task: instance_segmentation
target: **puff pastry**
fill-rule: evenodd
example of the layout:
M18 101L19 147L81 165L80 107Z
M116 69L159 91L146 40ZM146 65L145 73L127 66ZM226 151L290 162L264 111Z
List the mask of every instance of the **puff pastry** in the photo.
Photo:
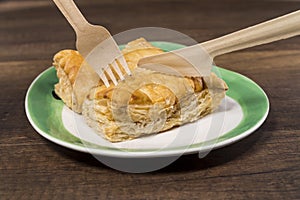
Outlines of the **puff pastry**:
M65 104L76 112L81 113L89 126L95 129L97 133L112 142L119 142L128 140L155 133L159 133L177 126L194 121L210 113L216 109L225 95L225 93L228 88L224 81L212 73L209 77L178 77L162 74L136 67L139 59L146 56L155 55L163 52L162 50L153 46L144 39L140 38L127 44L125 48L122 52L129 66L133 73L132 77L128 77L117 86L111 85L108 89L98 78L94 78L93 83L88 86L82 86L87 89L74 95L76 87L80 88L80 84L74 85L81 73L96 77L94 73L91 69L80 72L84 62L83 58L77 51L71 50L64 50L57 53L54 57L54 63L59 81L55 86L55 92L62 99ZM82 102L78 101L78 96L83 98Z

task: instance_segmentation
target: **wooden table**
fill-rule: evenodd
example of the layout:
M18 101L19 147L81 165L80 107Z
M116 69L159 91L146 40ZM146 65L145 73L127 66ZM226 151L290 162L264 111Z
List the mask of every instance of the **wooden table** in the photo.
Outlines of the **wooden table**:
M75 35L72 30L51 1L4 0L0 2L0 83L1 87L0 166L0 199L151 199L300 199L300 156L299 152L300 136L299 110L300 100L300 37L226 55L217 58L216 62L219 66L242 73L257 82L266 92L270 99L271 109L266 122L254 133L241 141L221 149L213 151L206 157L200 160L197 155L184 156L166 168L155 172L144 174L129 174L113 170L101 164L90 155L70 150L52 143L37 134L27 120L24 110L24 101L26 90L35 77L50 66L53 55L61 49L74 48ZM104 25L114 34L133 28L146 26L165 27L179 31L192 37L199 42L211 39L265 20L282 15L300 8L299 1L275 0L254 0L250 1L234 0L215 1L211 0L192 1L176 0L100 0L102 1L82 0L77 2L88 19L92 22Z

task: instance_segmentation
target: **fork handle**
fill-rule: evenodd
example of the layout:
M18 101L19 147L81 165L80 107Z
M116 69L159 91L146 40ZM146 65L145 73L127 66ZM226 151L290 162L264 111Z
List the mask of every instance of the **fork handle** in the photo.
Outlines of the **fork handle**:
M213 57L220 55L247 48L280 40L289 38L295 36L300 35L300 10L288 14L277 18L276 18L242 30L208 41L201 44L200 45Z
M53 0L53 1L56 5L67 20L71 26L72 26L76 33L77 34L80 32L84 32L86 26L90 25L84 17L76 5L73 0Z

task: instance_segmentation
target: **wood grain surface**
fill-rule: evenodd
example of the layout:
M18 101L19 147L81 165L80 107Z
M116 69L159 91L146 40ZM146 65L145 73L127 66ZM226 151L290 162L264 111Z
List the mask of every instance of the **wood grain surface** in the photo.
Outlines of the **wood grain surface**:
M232 145L213 151L205 158L199 159L197 155L184 156L169 166L159 171L143 174L128 174L111 169L100 163L90 155L70 150L51 143L36 133L27 120L24 110L24 99L28 87L36 76L51 65L53 54L62 49L75 48L75 35L65 20L50 0L24 1L0 0L0 83L1 87L0 106L1 115L0 128L0 199L300 199L300 155L299 151L300 137L300 95L300 37L278 42L225 55L216 59L217 65L244 74L259 84L266 92L270 100L271 108L266 122L250 136ZM200 42L205 41L254 24L300 9L300 0L253 0L249 1L235 0L93 0L76 1L89 21L106 26L114 34L133 28L149 26L170 28L186 34Z

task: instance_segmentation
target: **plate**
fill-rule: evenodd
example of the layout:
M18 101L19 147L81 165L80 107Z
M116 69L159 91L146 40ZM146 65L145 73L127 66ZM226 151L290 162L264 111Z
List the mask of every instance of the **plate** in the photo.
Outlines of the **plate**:
M85 123L81 115L76 114L65 106L62 101L56 98L53 94L54 86L58 81L54 67L50 67L39 75L31 84L26 94L25 105L26 114L32 126L40 135L53 142L62 146L78 151L111 157L130 158L165 157L200 152L205 152L234 143L254 132L265 120L269 111L269 102L265 93L255 82L240 74L221 68L215 66L213 69L227 84L229 88L225 98L218 109L213 113L195 122L178 127L162 133L140 138L130 141L115 143L111 143L99 136L89 127ZM164 42L153 42L153 45L157 46L166 51L169 51L184 47L182 45Z

